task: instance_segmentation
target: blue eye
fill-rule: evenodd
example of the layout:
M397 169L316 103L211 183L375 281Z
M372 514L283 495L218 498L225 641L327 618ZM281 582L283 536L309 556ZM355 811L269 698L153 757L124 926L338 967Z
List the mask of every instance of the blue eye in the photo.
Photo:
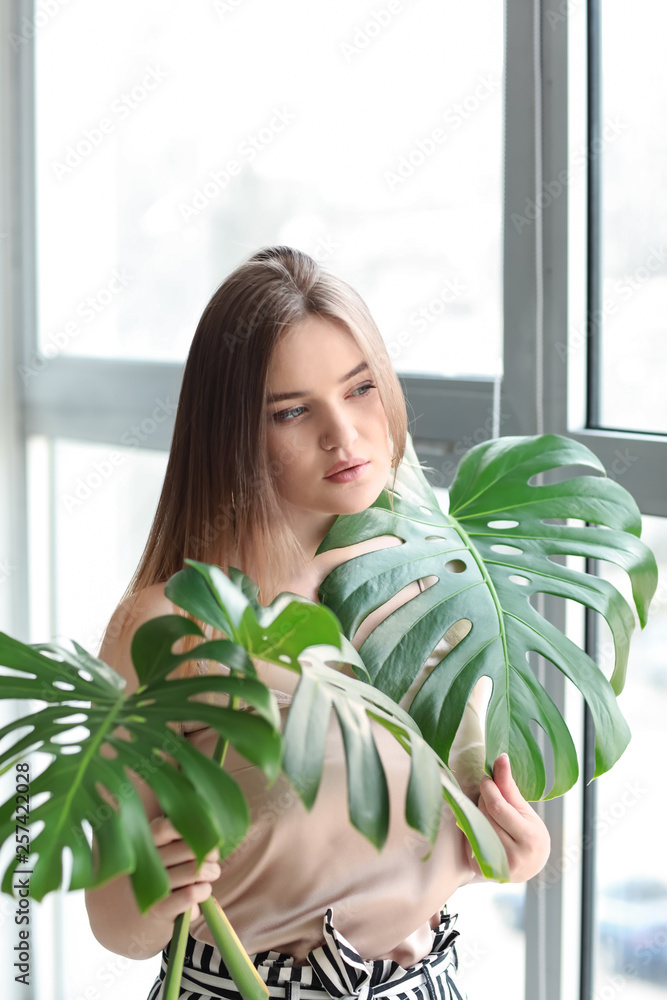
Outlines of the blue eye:
M371 389L377 388L374 383L368 382L357 388L350 394L355 395L367 395Z
M300 416L305 409L303 406L298 406L287 410L280 411L272 415L272 419L276 422L285 422Z

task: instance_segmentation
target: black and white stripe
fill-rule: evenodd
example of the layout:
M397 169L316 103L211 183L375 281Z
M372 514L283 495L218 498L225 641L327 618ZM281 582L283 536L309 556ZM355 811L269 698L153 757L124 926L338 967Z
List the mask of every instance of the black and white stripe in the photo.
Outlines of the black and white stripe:
M434 937L433 950L423 960L408 969L388 960L364 961L358 953L334 927L332 909L326 912L323 929L324 943L309 953L309 965L295 967L292 957L275 951L262 952L252 957L252 961L267 986L271 1000L342 1000L347 997L356 1000L465 1000L465 996L456 985L455 976L458 965L454 942L459 933L452 928L456 918L443 910ZM216 948L188 937L179 1000L210 1000L217 997L226 1000L240 1000L240 996ZM165 948L159 977L151 989L148 1000L162 1000L162 986L168 966L168 952Z

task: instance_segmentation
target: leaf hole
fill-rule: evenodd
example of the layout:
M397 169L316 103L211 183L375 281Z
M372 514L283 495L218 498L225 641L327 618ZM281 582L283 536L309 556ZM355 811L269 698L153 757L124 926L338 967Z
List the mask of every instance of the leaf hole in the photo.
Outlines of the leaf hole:
M472 622L468 619L460 619L453 623L448 629L443 637L438 643L414 679L412 683L399 702L401 708L408 710L415 697L432 672L442 661L450 650L455 646L469 633L472 627Z
M77 726L55 734L51 738L51 743L58 745L77 745L82 739L86 739L90 735L88 730L83 727Z
M503 544L495 544L490 547L494 552L511 555L516 554L522 554L523 550L520 548L515 546Z
M71 691L75 690L75 686L69 682L60 680L54 680L52 686L60 690L67 691Z
M292 660L290 656L284 653L283 653L278 656L278 659L282 662L287 664L291 664Z
M431 509L425 506L421 505L420 505L419 509L425 514L429 515L431 517L432 513Z
M59 718L59 724L66 724L71 726L86 723L88 716L81 712L80 712L69 715L65 715Z
M48 802L52 798L51 792L45 790L31 797L30 807L32 814L41 806Z
M63 746L61 753L67 755L72 755L81 752L81 745L76 744L69 745Z
M512 520L501 520L488 521L488 527L494 529L499 529L503 530L513 528L518 526L518 521Z
M509 580L514 583L522 586L526 586L531 583L530 579L526 577L514 574L509 576Z
M422 591L424 591L435 585L438 581L438 577L434 575L430 575L426 577L420 578L419 583L421 587Z
M78 669L78 673L80 678L85 681L90 682L93 680L93 676L89 671L82 669Z
M21 670L16 669L12 669L4 665L0 665L0 677L6 677L10 679L15 679L17 678L35 680L36 678L36 674Z
M445 542L446 540L445 538L441 536L436 536L430 535L425 537L425 541L432 542Z
M460 559L453 559L445 563L445 568L448 572L453 573L461 573L465 571L467 567L464 561Z

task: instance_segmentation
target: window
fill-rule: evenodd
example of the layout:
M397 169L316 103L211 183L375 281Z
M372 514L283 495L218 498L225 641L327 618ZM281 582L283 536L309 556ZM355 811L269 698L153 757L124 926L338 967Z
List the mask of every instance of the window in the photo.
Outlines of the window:
M625 4L612 0L602 6L600 27L601 65L601 129L604 142L600 163L601 183L601 307L594 323L600 351L600 426L666 434L667 418L662 375L667 369L667 344L665 316L667 312L667 245L665 239L665 207L664 178L667 167L667 140L662 125L667 114L667 73L660 43L666 12L658 0L643 0L634 8L635 16L629 21ZM647 25L653 25L655 30L646 32Z
M637 975L624 971L627 920L649 927L667 878L659 851L617 879L612 865L625 844L642 842L659 809L653 775L663 682L656 650L663 632L667 429L658 380L664 364L661 178L664 75L659 0L642 0L634 21L616 0L530 6L518 0L452 5L423 0L419 4L240 0L200 0L188 5L11 2L0 5L1 32L9 40L6 85L0 92L0 151L7 181L0 192L1 353L0 489L10 515L0 523L0 607L4 630L35 641L60 632L93 649L140 556L162 478L181 367L201 309L223 276L257 245L285 241L310 252L358 288L370 304L407 389L418 451L445 487L466 447L497 434L568 433L595 450L611 475L630 488L646 518L646 533L660 555L662 580L649 631L633 646L625 709L636 739L616 770L587 791L581 828L577 793L545 807L554 845L553 878L543 887L469 887L457 900L463 973L471 999L494 988L499 999L606 996L620 974L627 1000L655 994L662 929L632 946ZM142 995L158 962L129 967L94 944L78 895L36 906L37 1000ZM575 850L597 825L597 863ZM621 297L627 273L635 283L631 296ZM578 862L585 868L582 910ZM513 973L498 982L499 964ZM29 517L24 470L31 484Z
M431 0L416 6L394 2L383 8L346 1L317 6L304 0L195 4L185 8L96 1L63 11L36 38L36 98L40 340L35 369L56 354L180 361L186 356L197 316L219 282L249 251L265 243L288 243L306 250L347 278L366 297L400 370L498 375L501 363L500 283L503 35L501 6L491 0L451 9Z

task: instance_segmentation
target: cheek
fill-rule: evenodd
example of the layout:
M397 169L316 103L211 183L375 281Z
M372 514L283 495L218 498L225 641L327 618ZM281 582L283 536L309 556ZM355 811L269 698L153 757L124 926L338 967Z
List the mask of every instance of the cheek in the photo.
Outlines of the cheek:
M269 429L267 433L267 450L269 461L270 472L277 484L288 484L299 471L299 457L303 452L303 447L300 446L297 435L287 433Z

